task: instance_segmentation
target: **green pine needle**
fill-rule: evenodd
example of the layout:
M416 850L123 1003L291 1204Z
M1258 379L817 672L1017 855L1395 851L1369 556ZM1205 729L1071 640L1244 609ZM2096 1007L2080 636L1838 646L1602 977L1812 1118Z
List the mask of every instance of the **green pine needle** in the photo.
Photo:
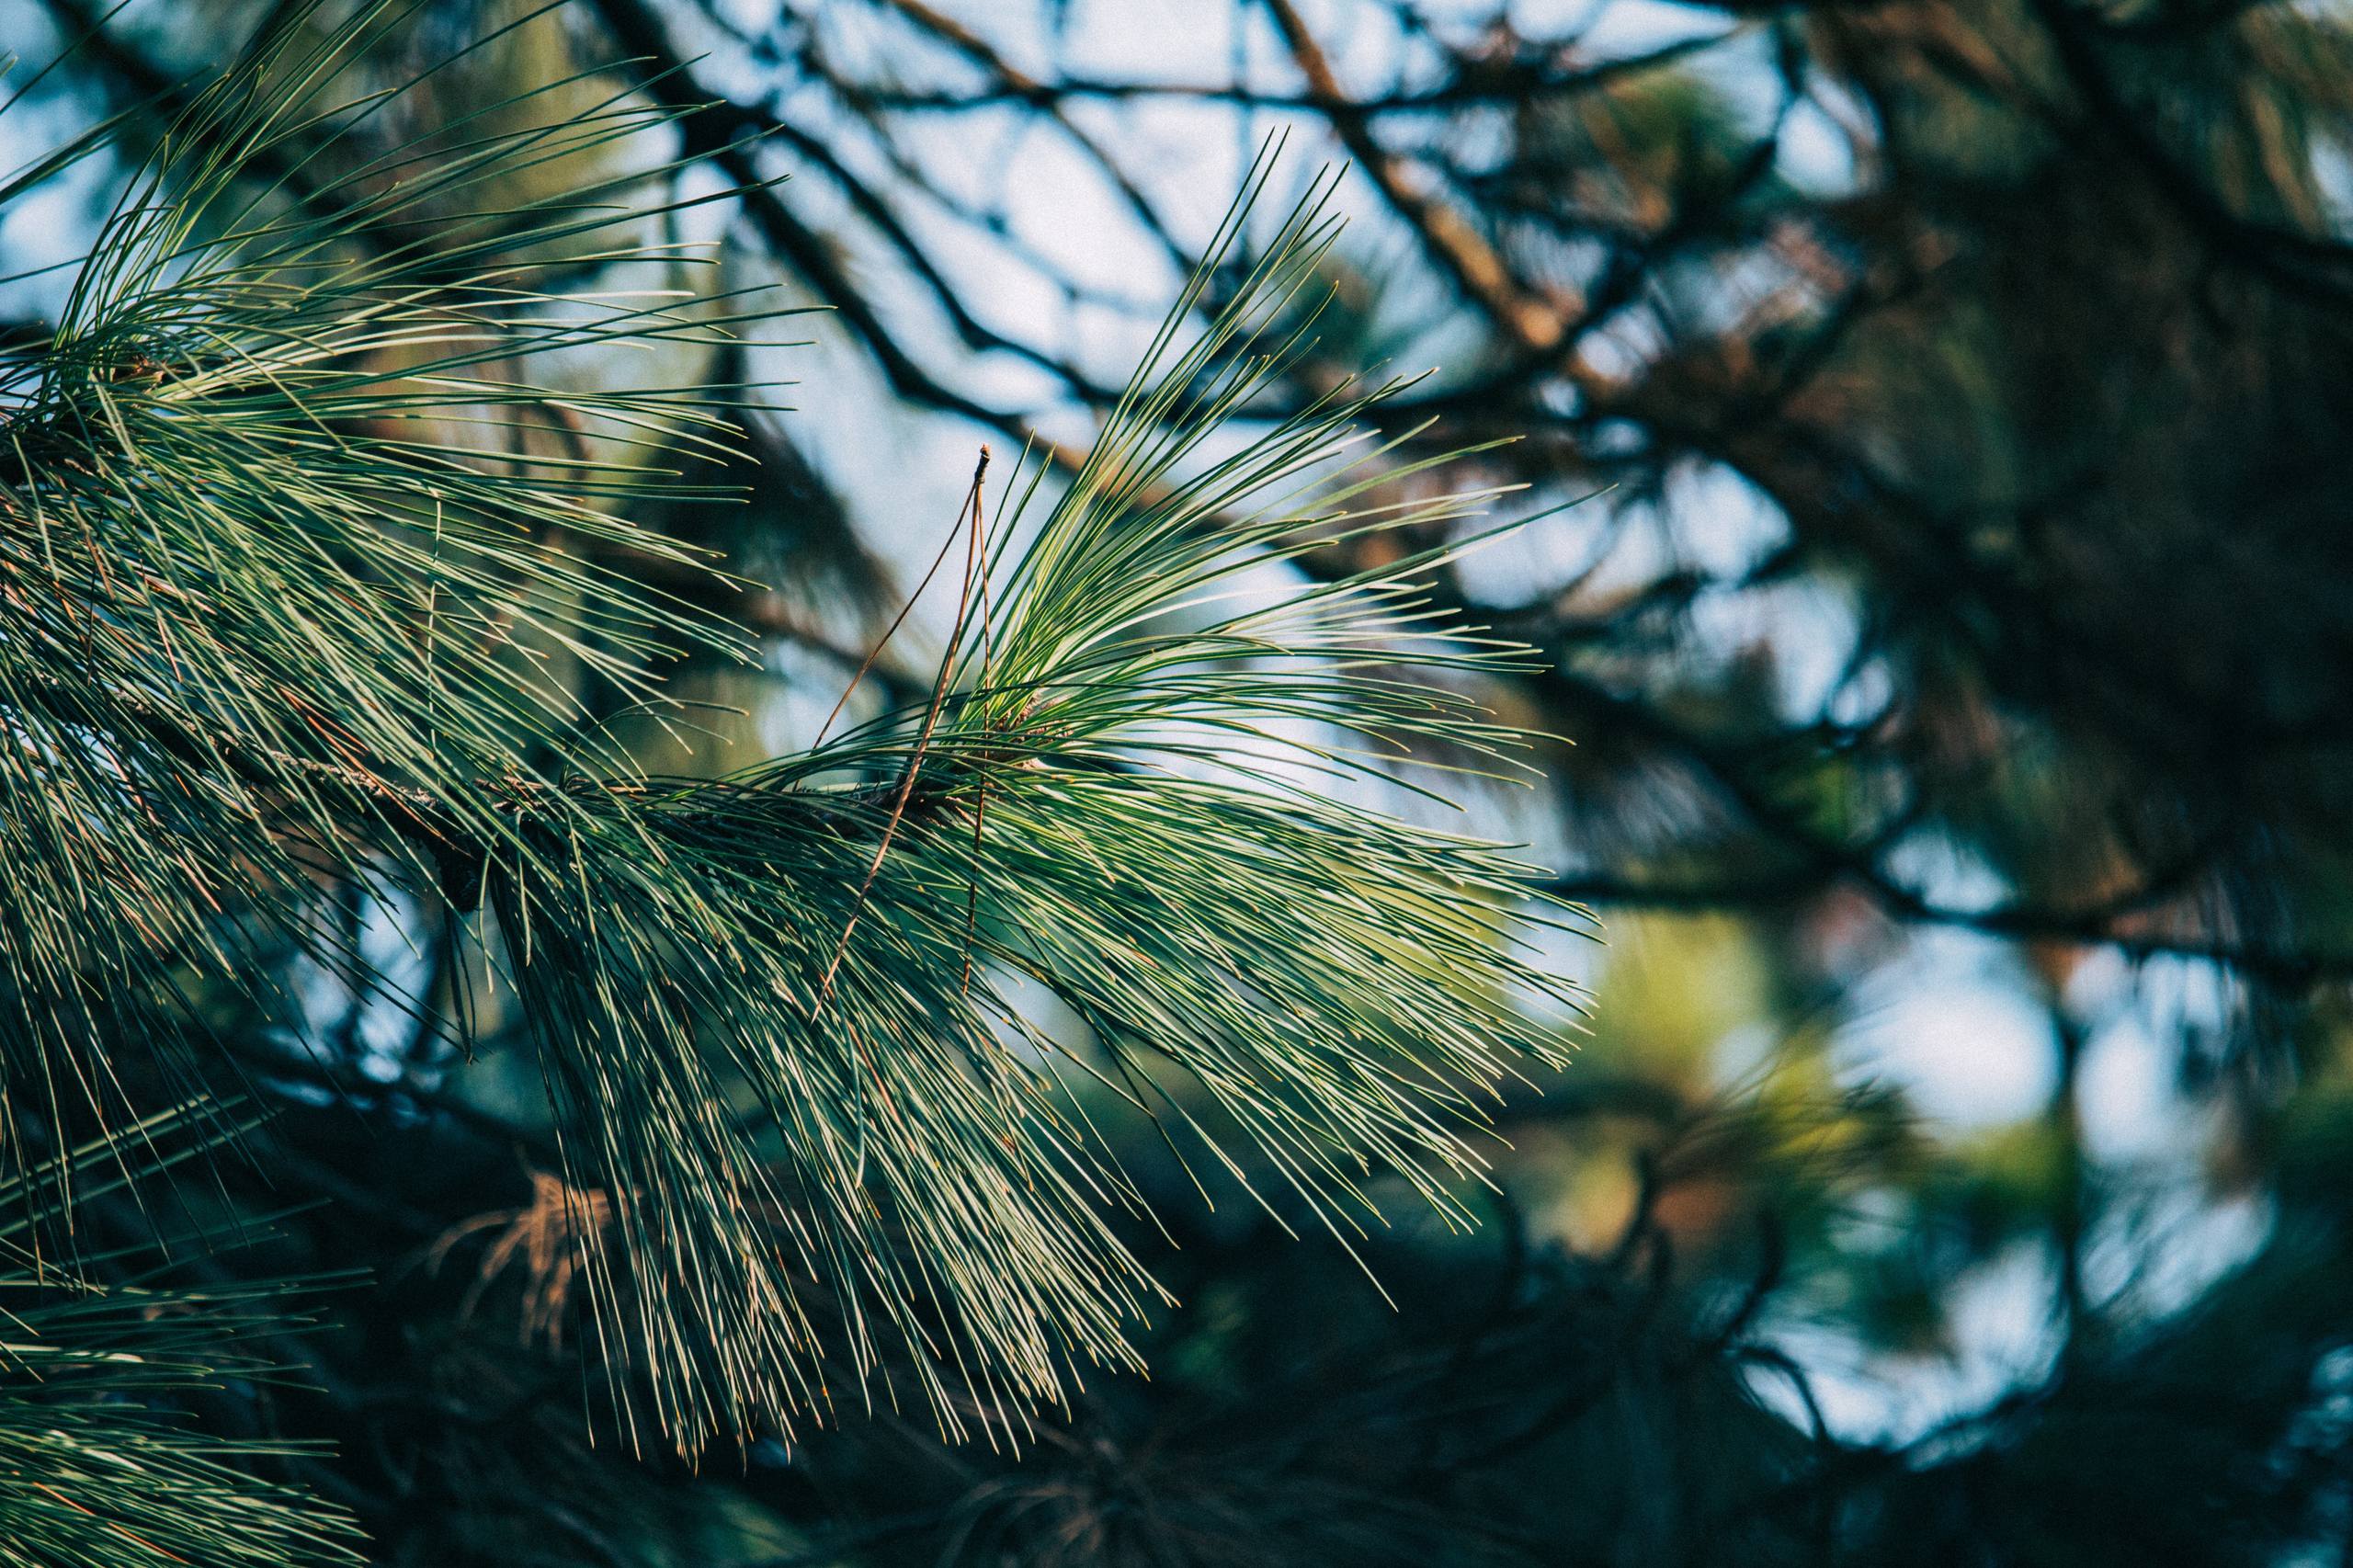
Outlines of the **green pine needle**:
M1272 174L1263 160L1080 472L1046 505L1037 472L973 486L953 646L928 700L738 778L698 784L619 775L573 708L564 665L660 704L642 661L678 645L733 649L733 636L582 560L580 540L680 559L616 510L680 482L670 463L723 447L724 410L748 389L555 391L529 380L548 357L727 335L780 313L752 305L568 295L535 278L622 219L620 182L501 210L486 200L499 175L658 130L664 116L626 97L584 117L377 152L291 198L282 163L296 136L349 137L391 100L334 86L399 9L375 5L337 28L283 28L204 94L129 189L48 348L0 375L12 412L0 469L0 841L21 915L0 927L7 1093L112 1101L108 1054L181 1013L191 979L264 987L263 941L326 942L300 915L315 877L399 878L448 895L521 994L563 1127L571 1184L603 1197L578 1229L616 1394L688 1452L911 1390L951 1429L1013 1427L1088 1366L1133 1367L1130 1331L1160 1294L1111 1224L1142 1201L1087 1120L1114 1096L1247 1185L1265 1173L1336 1235L1377 1223L1371 1181L1393 1174L1459 1221L1487 1108L1515 1074L1562 1061L1580 994L1550 968L1537 938L1583 915L1534 899L1508 854L1359 804L1430 760L1507 773L1528 738L1494 723L1469 691L1526 654L1433 616L1421 586L1458 544L1324 585L1265 586L1287 558L1355 534L1458 538L1490 494L1418 495L1417 471L1361 433L1393 388L1347 389L1270 428L1248 414L1303 347L1336 227L1320 181L1194 329ZM1084 1026L1080 1039L1040 1028L1044 995Z
M114 1283L61 1267L36 1249L41 1224L60 1203L102 1197L111 1172L151 1177L186 1149L165 1153L173 1143L218 1137L211 1117L184 1107L88 1144L45 1166L38 1177L0 1182L0 1564L6 1568L126 1568L199 1563L210 1568L291 1568L359 1562L357 1528L347 1516L300 1489L256 1475L257 1462L324 1456L318 1445L267 1439L228 1440L210 1436L189 1422L189 1401L286 1378L264 1346L292 1327L282 1308L293 1286L263 1280L203 1290L142 1278L126 1255L82 1259L87 1268L108 1264Z

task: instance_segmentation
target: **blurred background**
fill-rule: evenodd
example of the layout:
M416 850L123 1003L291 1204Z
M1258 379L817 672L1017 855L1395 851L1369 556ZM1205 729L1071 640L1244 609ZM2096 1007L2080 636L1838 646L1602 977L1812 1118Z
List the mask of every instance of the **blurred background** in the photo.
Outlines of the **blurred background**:
M573 0L550 7L425 0L384 81L492 39L407 101L389 137L529 82L583 108L631 93L688 108L676 133L597 157L696 158L674 181L763 185L649 237L719 247L683 288L779 287L809 338L625 374L790 380L744 428L763 459L750 503L649 519L721 553L741 585L685 583L762 639L760 669L679 668L673 688L711 706L699 734L604 716L643 767L708 776L806 745L949 528L979 442L1047 461L1084 449L1263 143L1281 138L1278 195L1347 163L1331 309L1287 396L1307 402L1352 374L1428 373L1392 406L1399 455L1518 437L1402 485L1521 483L1495 518L1542 516L1449 571L1436 595L1543 654L1494 705L1551 735L1537 785L1463 783L1457 812L1400 792L1393 808L1517 844L1608 932L1556 956L1598 999L1576 1066L1506 1105L1484 1229L1450 1235L1399 1206L1367 1262L1232 1204L1206 1210L1139 1130L1131 1154L1168 1227L1138 1245L1185 1303L1154 1326L1151 1380L1111 1380L1020 1444L942 1445L922 1416L849 1412L833 1431L687 1466L588 1441L563 1185L529 1058L498 1050L501 994L455 968L426 912L345 889L322 900L404 988L478 1011L494 1048L461 1065L443 1010L372 1006L364 982L293 966L280 1014L224 1019L250 1072L290 1108L269 1160L230 1179L256 1209L314 1201L276 1246L286 1267L376 1272L301 1351L314 1391L225 1392L212 1420L335 1439L340 1460L287 1464L362 1517L382 1562L410 1564L2353 1562L2353 1084L2347 1053L2353 926L2353 10L2332 0ZM10 160L118 110L152 127L273 7L243 0L6 0L0 42L35 65L78 46L8 116ZM126 165L94 159L14 208L0 233L0 313L13 335L52 316ZM854 702L926 683L953 596L924 598Z

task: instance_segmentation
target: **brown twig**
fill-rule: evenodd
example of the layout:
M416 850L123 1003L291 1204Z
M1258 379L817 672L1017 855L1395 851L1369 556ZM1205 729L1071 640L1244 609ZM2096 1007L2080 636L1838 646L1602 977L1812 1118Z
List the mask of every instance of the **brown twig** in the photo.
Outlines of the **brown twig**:
M961 642L972 599L975 577L983 564L981 544L983 513L983 481L990 459L990 449L983 444L964 504L958 516L959 526L971 519L966 574L952 630L909 761L899 785L872 859L854 901L852 911L822 978L809 1020L813 1025L823 1012L840 965L907 808L954 671L956 650Z

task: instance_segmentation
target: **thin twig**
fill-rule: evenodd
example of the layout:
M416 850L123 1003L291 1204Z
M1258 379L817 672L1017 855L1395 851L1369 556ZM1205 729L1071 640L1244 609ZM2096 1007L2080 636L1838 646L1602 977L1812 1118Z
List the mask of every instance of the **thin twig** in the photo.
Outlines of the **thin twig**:
M809 1019L813 1026L824 1010L840 965L907 808L955 667L955 652L961 642L971 607L976 572L981 562L980 539L983 520L983 486L991 451L983 444L959 523L962 524L969 513L971 532L966 572L954 625L909 762L897 790L877 847L853 904L853 908L824 974Z

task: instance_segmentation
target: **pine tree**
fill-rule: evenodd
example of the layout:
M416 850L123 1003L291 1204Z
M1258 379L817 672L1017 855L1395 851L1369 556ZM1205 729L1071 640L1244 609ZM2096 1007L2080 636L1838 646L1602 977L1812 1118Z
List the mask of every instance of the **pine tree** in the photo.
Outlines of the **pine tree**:
M671 349L726 363L794 313L762 290L697 284L658 221L741 192L651 198L648 172L582 176L599 150L671 137L676 111L640 93L591 99L540 87L405 132L405 106L435 75L377 82L360 65L414 9L394 0L344 18L296 6L199 92L151 148L112 120L0 184L11 203L88 157L119 157L130 176L55 320L17 336L0 372L0 1173L9 1184L0 1259L0 1562L334 1561L352 1549L336 1512L246 1471L273 1448L200 1436L206 1392L262 1370L269 1289L190 1284L209 1161L257 1158L223 1020L282 1006L290 961L334 974L468 1043L472 1006L410 991L321 907L351 889L424 911L524 1010L563 1144L556 1226L591 1309L600 1423L687 1455L904 1402L955 1434L1010 1437L1095 1369L1135 1369L1134 1329L1163 1298L1113 1221L1148 1205L1089 1121L1102 1104L1159 1123L1180 1160L1281 1179L1258 1200L1348 1238L1379 1222L1375 1187L1394 1179L1463 1223L1484 1108L1506 1075L1561 1061L1580 997L1543 954L1582 915L1533 896L1508 852L1373 810L1365 781L1430 770L1512 773L1529 739L1488 717L1477 691L1521 652L1432 610L1420 589L1494 492L1433 493L1415 476L1453 462L1359 434L1399 385L1333 385L1271 422L1252 413L1309 349L1333 235L1328 177L1270 224L1265 157L1091 448L1063 474L1027 453L981 453L938 563L958 608L935 677L874 718L851 710L810 749L712 781L635 770L597 717L626 710L692 732L697 715L661 678L680 655L745 659L736 629L616 562L658 563L676 583L714 569L637 516L739 483L743 419L770 394L749 381L636 384ZM1375 534L1396 541L1353 575L1301 583L1284 562ZM95 1207L128 1193L147 1218L127 1233Z

